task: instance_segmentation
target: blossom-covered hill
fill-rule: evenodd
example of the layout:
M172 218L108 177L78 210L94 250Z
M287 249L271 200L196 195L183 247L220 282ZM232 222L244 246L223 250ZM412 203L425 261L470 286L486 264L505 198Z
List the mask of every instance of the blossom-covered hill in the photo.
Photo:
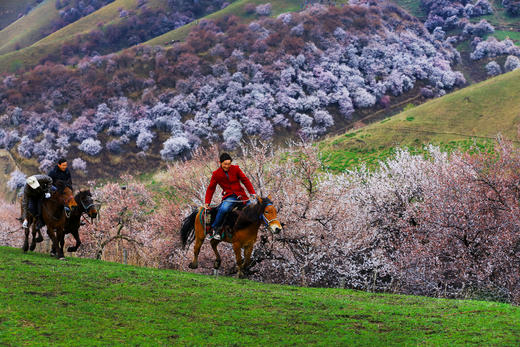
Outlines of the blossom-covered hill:
M218 10L232 2L221 0L216 1L204 0L200 1L170 0L47 0L18 21L0 31L0 71L12 71L32 67L47 60L56 63L76 64L79 58L115 52L145 41L186 24Z
M194 149L209 143L222 143L224 148L231 150L244 138L253 137L270 140L282 135L313 137L325 134L337 125L352 122L360 111L384 108L410 91L429 97L443 94L465 83L464 76L450 67L459 61L459 55L451 45L432 36L418 20L390 2L371 6L367 4L339 7L314 6L301 12L286 13L270 19L271 4L260 5L250 9L258 19L247 25L234 16L201 21L184 41L166 48L141 46L117 55L96 56L82 60L76 68L47 63L20 74L6 75L0 88L2 120L1 143L26 165L46 170L61 154L76 159L76 168L95 176L107 172L97 163L116 164L122 170L138 170L158 166L161 162L185 157Z

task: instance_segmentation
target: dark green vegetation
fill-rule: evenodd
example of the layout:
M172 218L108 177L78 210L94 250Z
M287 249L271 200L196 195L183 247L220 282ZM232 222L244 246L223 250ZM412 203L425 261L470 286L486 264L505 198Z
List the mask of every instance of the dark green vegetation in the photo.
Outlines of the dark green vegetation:
M208 277L167 270L148 269L90 260L72 258L61 262L42 254L24 254L18 249L0 248L0 344L5 345L212 345L284 345L288 344L351 345L460 345L467 344L518 345L520 341L520 309L506 304L367 293L340 289L320 289L267 285L244 280Z
M334 170L341 170L358 166L362 163L373 165L394 153L396 147L411 148L415 151L421 151L422 146L430 143L438 145L447 150L459 149L468 150L475 146L490 149L495 138L499 134L512 141L518 141L518 127L520 123L520 100L518 96L520 92L520 71L518 70L479 83L405 111L388 119L345 134L322 141L320 145L328 168Z

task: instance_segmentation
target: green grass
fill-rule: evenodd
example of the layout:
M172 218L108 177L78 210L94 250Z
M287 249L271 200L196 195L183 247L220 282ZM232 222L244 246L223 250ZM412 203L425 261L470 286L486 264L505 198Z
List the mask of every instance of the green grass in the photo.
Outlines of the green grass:
M514 71L479 83L410 109L388 119L351 132L321 141L320 146L329 169L339 171L365 163L372 165L393 154L396 147L411 147L420 149L425 144L431 143L452 148L468 149L473 144L488 146L499 133L518 144L518 127L520 123L520 100L518 96L520 92L520 71Z
M394 4L395 3L415 16L421 18L426 16L425 12L422 9L420 5L420 1L418 0L393 0Z
M23 254L19 249L0 247L0 345L102 346L111 345L318 345L326 346L339 345L385 346L390 345L518 345L520 341L520 308L504 304L488 302L435 299L422 297L369 293L340 289L322 289L269 285L231 278L218 278L166 270L150 269L76 258L59 261L38 253Z
M492 34L491 35L495 37L499 40L503 40L507 38L511 39L516 45L520 45L520 32L508 31L501 30L497 30Z

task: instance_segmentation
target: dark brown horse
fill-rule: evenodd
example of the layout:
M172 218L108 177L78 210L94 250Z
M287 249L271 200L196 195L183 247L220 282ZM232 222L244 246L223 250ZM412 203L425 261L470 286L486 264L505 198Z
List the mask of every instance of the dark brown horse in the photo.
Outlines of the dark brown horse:
M95 204L92 197L90 190L82 190L75 195L74 199L78 207L71 212L70 216L67 220L65 226L64 234L72 234L76 242L75 246L68 247L67 252L74 252L78 249L81 244L81 241L79 235L79 230L81 223L81 219L84 214L91 218L92 222L98 215L98 209ZM62 247L64 245L59 245Z
M27 216L28 226L24 230L25 234L25 238L23 247L23 251L26 252L29 250L29 234L31 231L32 237L32 242L31 240L30 250L33 251L36 247L36 243L43 242L43 237L40 228L36 227L37 222L31 211L27 211ZM20 199L21 213L23 216L23 203Z
M259 228L263 224L274 234L279 233L282 229L282 225L277 219L277 212L271 201L269 196L266 198L259 198L255 204L251 204L245 207L239 212L234 211L229 213L236 213L236 219L230 232L225 231L222 240L211 239L210 243L216 256L213 268L218 269L221 264L221 258L217 248L221 240L232 244L236 259L238 274L240 278L244 278L244 273L248 268L251 262L251 255L256 241ZM192 212L183 222L181 230L181 239L184 246L187 244L189 239L195 240L193 261L188 266L193 269L198 268L198 256L206 235L205 226L210 224L210 221L204 219L210 214L205 212L204 207ZM242 257L242 248L244 251L244 260Z
M65 225L67 218L70 217L71 212L78 207L71 189L59 180L55 185L57 189L48 200L46 198L42 204L42 214L43 220L47 228L47 233L52 241L52 246L51 255L55 255L59 260L64 258L63 248L64 242Z

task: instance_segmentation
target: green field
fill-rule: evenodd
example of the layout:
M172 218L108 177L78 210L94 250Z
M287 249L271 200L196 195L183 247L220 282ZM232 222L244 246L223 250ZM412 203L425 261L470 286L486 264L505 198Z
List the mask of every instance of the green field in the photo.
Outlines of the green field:
M390 118L357 130L353 130L339 136L328 138L320 143L328 169L339 171L365 163L372 164L391 155L395 147L409 147L420 148L425 144L431 143L450 148L460 147L468 148L473 144L488 146L499 134L512 141L518 141L518 127L520 123L520 69L470 86L410 109Z
M270 285L232 278L210 277L168 270L150 269L76 258L58 261L44 254L32 253L24 254L18 249L0 247L0 345L106 346L111 345L318 345L326 346L341 345L383 346L394 345L520 345L520 308L505 304L488 302L436 299L421 297L370 293L341 289L323 289Z

